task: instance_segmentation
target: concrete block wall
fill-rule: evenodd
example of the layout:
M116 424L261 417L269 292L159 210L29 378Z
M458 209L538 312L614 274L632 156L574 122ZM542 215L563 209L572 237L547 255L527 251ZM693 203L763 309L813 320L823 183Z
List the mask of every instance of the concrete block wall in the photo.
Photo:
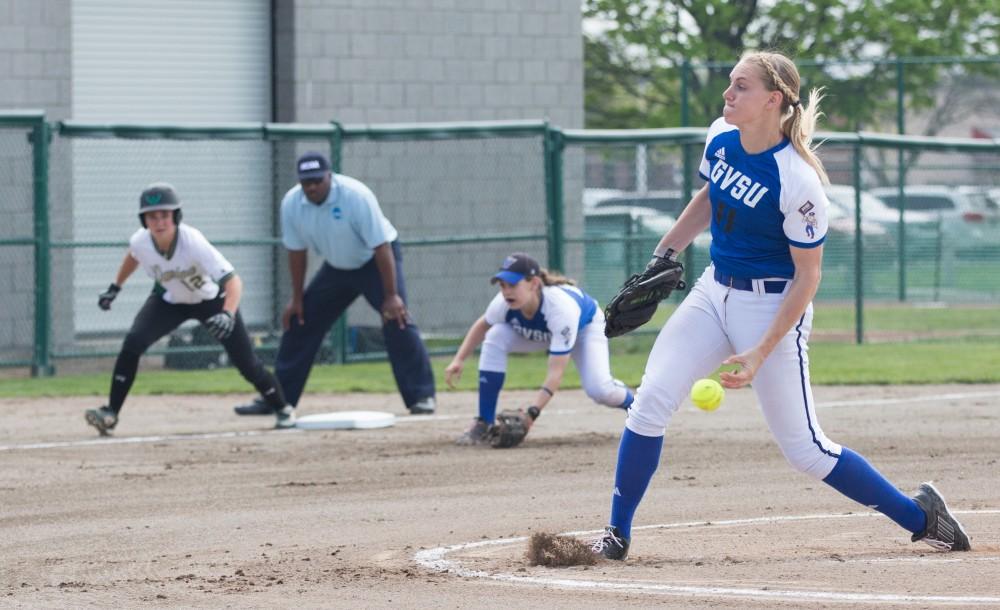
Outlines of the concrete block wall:
M344 124L544 119L565 129L583 126L583 57L580 3L576 0L296 0L277 15L277 118L302 122L338 121ZM347 143L342 171L363 180L373 189L389 219L400 229L401 241L475 233L545 232L545 194L541 138L529 142L522 140L408 143ZM494 290L486 281L509 251L527 249L546 264L544 242L406 248L404 264L412 309L427 332L463 332L485 307ZM359 302L348 313L351 323L379 324L366 305ZM568 234L579 234L582 223L578 205L565 214ZM567 274L582 272L582 257L567 257ZM579 194L568 193L567 201L579 201Z
M326 122L334 119L346 124L523 119L547 119L556 125L573 129L583 124L583 65L579 0L280 0L274 3L274 120L285 122ZM382 197L384 207L406 239L465 229L452 226L460 216L479 222L473 230L509 230L509 225L543 231L544 192L540 144L508 141L469 153L470 145L444 146L441 153L362 145L360 154L346 163ZM42 108L51 122L72 117L71 0L7 0L0 3L0 109ZM527 243L450 250L413 248L407 251L406 269L414 276L412 289L449 302L467 286L437 271L445 265L457 276L480 279L512 249L530 249L544 260L544 245ZM54 239L72 240L71 177L63 174L49 181ZM68 250L53 255L53 284L72 281L72 256ZM53 321L72 320L72 301L53 302ZM56 140L52 155L56 163L67 168L72 149ZM26 260L4 268L22 270L30 266L30 248L7 249ZM7 292L0 311L19 312L34 304L14 303ZM54 329L57 342L74 340L70 323ZM454 315L429 301L437 326ZM519 225L508 207L513 198L517 210L526 210ZM272 261L280 275L286 269L283 255ZM0 277L0 286L20 282L24 278ZM24 175L25 183L11 184L14 189L30 188L30 175ZM275 184L275 198L292 184ZM286 163L290 168L296 150L290 150ZM415 193L420 193L421 209L414 207ZM17 212L19 218L30 213L30 208Z
M52 121L68 118L71 109L70 0L4 0L0 5L0 109L44 109Z
M279 64L295 73L277 75L282 95L293 95L296 120L306 122L336 119L344 123L451 121L545 118L565 127L583 126L582 16L579 0L551 0L544 2L525 0L296 0L293 10L283 9L276 39L292 48L278 46ZM292 68L283 52L293 52Z
M0 5L0 112L12 109L43 109L51 121L69 117L71 104L70 77L70 0L4 0ZM0 358L8 360L29 358L34 337L34 281L33 248L29 246L0 247L0 305ZM33 234L32 150L27 138L28 129L0 129L0 207L6 220L0 228L0 239L30 238Z

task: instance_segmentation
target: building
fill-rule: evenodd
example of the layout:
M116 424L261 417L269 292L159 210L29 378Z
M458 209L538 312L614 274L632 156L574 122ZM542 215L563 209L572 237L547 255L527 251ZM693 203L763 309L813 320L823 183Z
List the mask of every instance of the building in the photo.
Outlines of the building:
M0 109L44 109L50 121L121 123L378 123L544 119L565 128L583 127L583 70L580 3L576 0L537 2L526 0L5 0L0 7ZM135 228L136 197L143 186L157 179L175 183L185 203L185 217L215 240L274 236L274 202L294 181L290 160L296 153L254 143L162 144L58 138L53 145L50 203L53 240L71 242L124 241ZM84 247L62 250L53 260L53 289L53 322L58 343L125 330L129 315L101 316L93 306L94 295L105 287L120 262L121 249ZM392 179L385 167L406 178L407 166L387 159L407 153L371 147L346 152L344 170L369 182L405 239L428 226L420 218L446 215L469 198L468 184L462 196L440 188L416 210L405 188L379 182ZM249 286L243 312L251 323L265 324L275 315L272 295L284 287L284 258L249 249L226 251ZM0 296L0 328L22 328L0 337L0 346L31 346L31 291ZM8 217L21 219L0 230L0 238L31 236L31 200L23 196L25 175L0 176L0 190L19 186L20 197L3 198ZM469 153L456 149L445 164L417 158L422 192L465 172L457 162ZM427 274L426 328L440 327L452 315L433 304L456 302L437 271ZM31 248L7 248L0 282L13 285L31 259ZM505 246L454 262L457 275L487 272ZM482 187L482 205L506 200L505 185L493 179ZM0 131L0 157L24 155L19 147L2 145L24 136ZM134 289L121 295L122 310L135 311L146 292ZM415 249L408 254L408 275L420 281L423 253ZM287 174L272 169L283 162L289 166ZM530 199L540 187L516 196Z

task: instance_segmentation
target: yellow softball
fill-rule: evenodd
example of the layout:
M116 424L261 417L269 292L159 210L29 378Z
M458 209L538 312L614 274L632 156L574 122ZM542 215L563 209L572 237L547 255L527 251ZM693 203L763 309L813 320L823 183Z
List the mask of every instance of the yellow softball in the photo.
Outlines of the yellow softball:
M710 379L701 379L694 383L691 390L691 399L694 405L703 410L708 411L712 411L718 408L725 394L723 387L717 381Z

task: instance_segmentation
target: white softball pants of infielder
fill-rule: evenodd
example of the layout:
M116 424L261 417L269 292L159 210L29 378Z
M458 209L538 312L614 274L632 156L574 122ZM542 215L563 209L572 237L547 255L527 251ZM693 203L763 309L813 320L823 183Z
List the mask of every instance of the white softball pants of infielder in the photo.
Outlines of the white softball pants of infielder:
M594 402L611 407L619 407L626 399L627 389L624 383L612 377L609 358L608 341L604 333L604 313L598 309L593 320L579 331L571 356L579 374L584 391ZM547 350L548 344L529 340L520 335L507 324L496 324L488 330L481 348L479 363L479 370L506 373L508 353L527 353Z
M693 382L714 373L725 358L754 347L769 327L783 301L788 286L782 294L738 290L722 285L714 279L714 267L710 265L661 330L650 353L641 383L626 422L627 429L644 436L662 436L671 418L687 395ZM795 469L819 479L824 478L833 470L842 448L827 438L822 431L816 417L810 382L807 344L813 319L813 308L811 303L802 317L779 342L754 377L752 385L768 426L785 457Z

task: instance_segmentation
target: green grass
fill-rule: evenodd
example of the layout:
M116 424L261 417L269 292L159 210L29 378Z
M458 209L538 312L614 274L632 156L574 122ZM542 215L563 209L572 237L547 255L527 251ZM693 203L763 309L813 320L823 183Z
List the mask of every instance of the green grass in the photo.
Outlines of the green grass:
M1000 323L1000 307L933 308L885 303L868 305L865 310L866 329L928 336L930 332L954 332L964 338L856 345L849 343L814 340L810 346L812 380L817 384L885 384L1000 383L1000 341L996 339ZM159 370L141 371L132 392L139 394L254 393L234 369L192 371ZM387 362L369 362L344 365L319 365L314 368L306 391L315 392L396 392L391 372ZM108 390L110 373L61 376L46 379L18 378L0 379L0 397L75 396L105 396ZM656 329L662 326L676 305L662 306L644 333L629 335L612 341L612 370L616 376L634 387L639 383ZM545 375L544 355L513 355L510 360L506 388L528 389L537 387ZM854 305L820 302L816 307L814 329L815 333L854 333ZM459 389L475 391L477 381L475 356L467 362L467 370ZM444 390L443 371L451 357L443 356L432 359L439 389ZM579 379L574 367L569 367L563 387L579 387ZM431 339L428 347L458 347L454 339Z
M897 331L918 334L922 332L963 331L972 336L981 331L1000 332L1000 308L993 304L978 306L955 306L941 307L922 304L902 304L891 302L865 303L864 314L865 329L869 331ZM819 302L814 305L813 332L855 332L855 311L853 303L841 303ZM670 304L661 307L648 326L652 328L660 328L677 306Z
M859 346L847 343L817 342L810 345L812 382L819 385L863 384L1000 383L1000 342L967 340L906 343L867 344ZM138 394L154 394L242 393L250 396L254 392L233 368L217 370L191 371L150 370L140 372L132 392ZM396 391L388 362L373 362L342 365L320 365L313 368L306 392L380 392L391 393ZM101 374L55 376L51 378L24 378L0 379L0 397L79 396L106 396L111 371ZM615 340L613 344L612 369L615 375L634 388L640 381L653 337L648 334ZM529 389L538 387L545 375L545 355L515 355L510 358L506 389ZM475 355L467 361L465 374L459 386L459 390L475 390L477 382ZM444 391L443 371L450 357L435 357L432 362L439 390ZM579 387L579 379L574 367L569 367L563 387Z
M1000 330L1000 309L994 305L987 307L939 307L909 306L885 303L886 304L866 304L864 311L865 329L871 331L896 331L917 333L923 331L964 331L970 334L985 330L995 332ZM814 308L813 331L832 332L853 332L855 325L854 305L835 305L824 303L817 303Z

